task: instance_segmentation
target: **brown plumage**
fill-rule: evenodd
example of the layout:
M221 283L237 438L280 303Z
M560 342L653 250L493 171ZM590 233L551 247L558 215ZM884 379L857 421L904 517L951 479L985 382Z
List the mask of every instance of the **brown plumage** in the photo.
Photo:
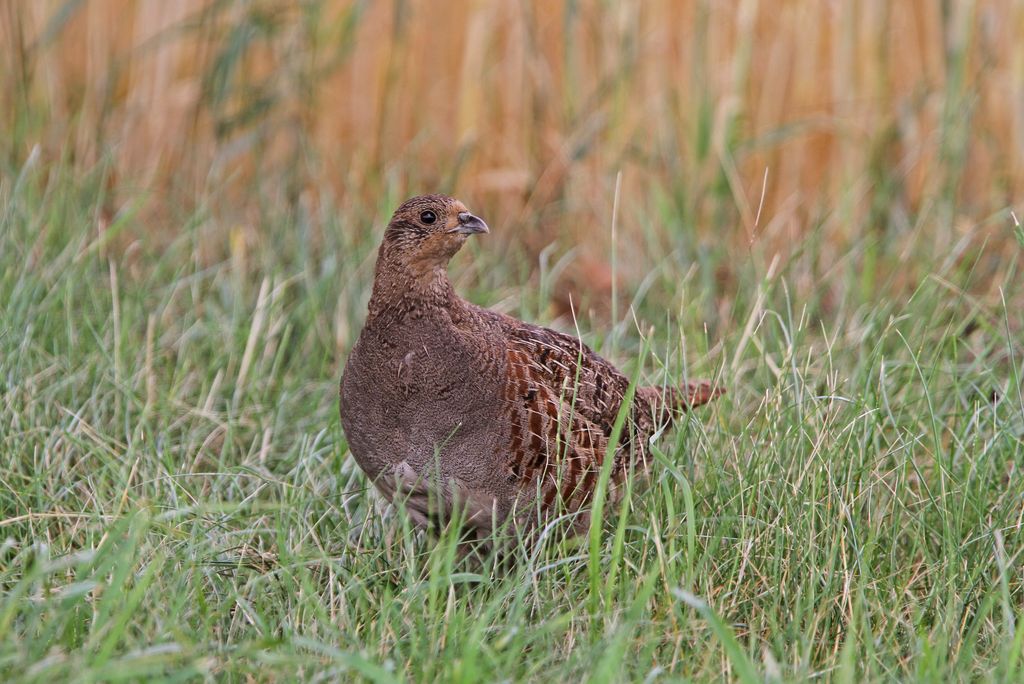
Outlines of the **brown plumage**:
M488 232L487 225L456 200L438 194L408 199L393 215L380 246L366 324L348 359L341 382L341 420L353 457L387 499L401 498L415 521L426 528L444 521L461 505L466 528L480 538L509 521L526 531L553 514L584 512L597 484L606 453L612 453L610 489L612 498L632 466L646 471L648 439L681 411L709 402L723 391L706 382L691 383L682 388L638 387L618 444L607 448L630 382L619 370L574 337L476 306L457 296L447 276L447 263L471 234ZM587 521L585 513L575 519L577 530Z

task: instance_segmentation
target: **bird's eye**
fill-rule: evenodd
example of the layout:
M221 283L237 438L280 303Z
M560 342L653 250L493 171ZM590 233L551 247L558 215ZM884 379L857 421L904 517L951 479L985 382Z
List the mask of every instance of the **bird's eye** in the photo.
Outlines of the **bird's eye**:
M428 210L421 213L420 218L423 223L429 225L435 223L436 219L436 214L432 211Z

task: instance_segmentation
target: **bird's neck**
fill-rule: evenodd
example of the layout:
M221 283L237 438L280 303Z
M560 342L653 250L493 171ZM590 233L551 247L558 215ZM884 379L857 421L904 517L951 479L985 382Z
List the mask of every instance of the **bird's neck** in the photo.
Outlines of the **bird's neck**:
M438 308L458 307L460 301L448 277L446 264L412 262L382 248L376 264L373 288L368 308L368 325L375 322L381 323L402 318L407 314Z

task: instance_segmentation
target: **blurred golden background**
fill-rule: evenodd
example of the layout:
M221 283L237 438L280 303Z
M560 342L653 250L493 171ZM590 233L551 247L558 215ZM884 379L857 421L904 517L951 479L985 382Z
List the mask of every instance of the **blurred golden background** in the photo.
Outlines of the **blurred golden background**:
M1008 212L1024 187L1024 6L1021 0L766 2L757 0L504 2L179 0L4 1L0 24L4 56L2 96L6 164L17 169L33 151L81 169L103 166L114 216L130 198L145 195L144 215L155 236L180 224L184 212L203 206L244 226L256 225L255 206L336 206L378 226L405 195L442 190L459 195L501 229L498 238L536 255L559 234L584 246L568 276L602 289L616 176L621 173L620 235L635 236L673 215L704 240L779 252L816 229L835 258L867 234L898 243L925 232L936 257L974 234L992 244L1013 244Z

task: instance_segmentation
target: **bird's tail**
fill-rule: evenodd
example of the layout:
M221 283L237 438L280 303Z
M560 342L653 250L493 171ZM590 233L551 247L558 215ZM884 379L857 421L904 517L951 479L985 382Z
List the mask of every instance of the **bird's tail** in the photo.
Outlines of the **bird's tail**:
M651 386L638 388L639 405L645 408L650 407L650 416L656 424L671 423L680 412L684 412L708 403L726 392L725 388L707 380L701 380L686 383L681 387L667 387Z
M688 383L681 388L672 388L671 403L674 409L684 411L706 404L726 392L725 388L707 380L702 380Z

